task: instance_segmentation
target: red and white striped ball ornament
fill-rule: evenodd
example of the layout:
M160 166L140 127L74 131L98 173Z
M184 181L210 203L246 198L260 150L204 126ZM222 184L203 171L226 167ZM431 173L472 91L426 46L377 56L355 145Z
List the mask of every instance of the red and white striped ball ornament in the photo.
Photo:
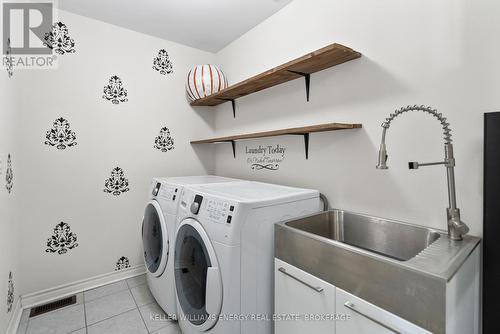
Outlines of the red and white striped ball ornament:
M205 97L218 92L228 87L228 83L224 74L217 66L208 64L206 65L198 65L189 71L186 84L186 89L188 97L192 101Z

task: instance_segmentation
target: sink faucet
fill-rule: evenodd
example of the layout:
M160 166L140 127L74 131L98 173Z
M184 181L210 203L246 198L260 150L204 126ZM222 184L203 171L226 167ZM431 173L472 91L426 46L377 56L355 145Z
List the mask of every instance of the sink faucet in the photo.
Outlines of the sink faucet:
M457 207L456 202L455 178L454 173L455 162L450 128L446 118L440 113L430 107L420 106L415 105L400 108L390 115L382 124L383 130L378 159L377 169L388 169L387 162L388 157L386 149L385 139L387 130L390 126L392 121L401 114L412 111L419 111L427 113L438 119L442 125L444 138L445 152L445 157L444 161L427 163L409 162L409 169L417 169L420 167L438 165L444 165L447 170L447 177L449 204L449 208L447 208L447 218L448 234L451 240L462 240L462 236L469 232L469 228L460 218L460 211Z

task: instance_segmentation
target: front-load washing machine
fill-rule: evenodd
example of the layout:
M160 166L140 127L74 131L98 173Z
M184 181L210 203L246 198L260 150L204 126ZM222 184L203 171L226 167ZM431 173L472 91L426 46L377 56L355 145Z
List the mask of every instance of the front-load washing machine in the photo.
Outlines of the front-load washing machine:
M182 193L178 216L179 220L176 236L174 273L180 326L184 334L208 333L213 334L271 334L273 327L273 297L274 223L320 211L319 191L287 187L257 182L238 182L229 184L198 185L185 187Z
M208 176L175 177L165 178L154 178L151 187L150 199L146 206L142 226L142 235L145 265L147 272L147 282L151 292L162 309L172 318L176 318L177 314L176 297L175 295L173 263L174 245L178 206L180 195L184 186L190 184L199 184L233 182L240 180L208 175Z

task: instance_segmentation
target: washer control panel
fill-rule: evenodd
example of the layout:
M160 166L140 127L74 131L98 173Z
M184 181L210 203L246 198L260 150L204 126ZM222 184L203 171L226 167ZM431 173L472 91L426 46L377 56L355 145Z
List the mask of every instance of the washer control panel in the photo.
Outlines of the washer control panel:
M153 190L153 195L160 198L165 199L169 201L175 201L179 194L178 195L179 189L175 186L166 184L160 185L162 184L158 183Z
M228 202L224 200L209 198L211 199L207 199L205 210L208 218L217 223L226 223L230 224L232 219L232 214L234 210L234 206Z

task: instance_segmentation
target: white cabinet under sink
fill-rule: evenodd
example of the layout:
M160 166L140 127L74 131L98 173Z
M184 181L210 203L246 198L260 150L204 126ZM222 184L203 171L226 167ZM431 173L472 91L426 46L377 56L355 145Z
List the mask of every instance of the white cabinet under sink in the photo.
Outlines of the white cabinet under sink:
M348 293L323 280L316 277L283 261L275 259L275 334L335 334L387 334L391 333L414 334L427 334L431 333L378 307Z
M335 315L335 287L332 285L280 260L276 259L275 264L275 334L302 334L306 333L315 334L331 334L335 333L335 318L328 321L315 321L314 315L324 314ZM283 319L279 317L283 315Z
M429 334L430 332L400 317L362 299L281 260L276 257L275 262L275 334L390 334L394 333L409 334ZM478 333L478 313L476 303L461 303L456 292L460 291L464 300L476 300L474 296L478 282L478 267L479 253L477 249L446 287L452 296L458 297L447 298L446 334Z
M431 334L431 333L407 321L349 293L337 288L336 291L336 312L340 314L346 314L349 320L343 321L336 322L336 334L391 334L395 333L410 334Z

